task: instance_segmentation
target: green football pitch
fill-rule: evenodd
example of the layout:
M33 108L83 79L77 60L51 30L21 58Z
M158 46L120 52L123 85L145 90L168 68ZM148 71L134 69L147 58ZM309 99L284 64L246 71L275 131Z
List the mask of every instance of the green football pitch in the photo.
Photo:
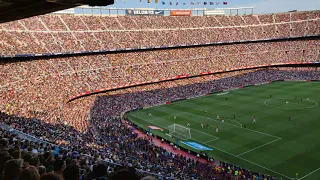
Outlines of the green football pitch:
M173 124L178 124L186 127L188 122L190 123L190 130L191 138L187 140L198 143L213 149L212 151L206 151L210 157L242 167L250 170L275 176L284 179L296 179L296 173L298 173L298 179L311 180L315 180L320 179L320 140L318 139L320 135L320 106L320 82L273 82L275 83L248 87L241 89L233 90L226 93L219 93L175 102L137 111L131 112L127 115L128 119L137 125L145 129L149 126L157 126L163 128L163 131L155 130L151 130L153 133L173 142L177 141L167 135L169 126ZM199 152L191 147L182 144L180 139L179 145L192 151ZM216 114L225 119L224 123L217 119ZM201 128L201 123L208 123L209 127ZM253 123L253 117L256 117L256 123ZM220 132L215 132L218 125ZM177 118L174 120L173 115L176 114Z

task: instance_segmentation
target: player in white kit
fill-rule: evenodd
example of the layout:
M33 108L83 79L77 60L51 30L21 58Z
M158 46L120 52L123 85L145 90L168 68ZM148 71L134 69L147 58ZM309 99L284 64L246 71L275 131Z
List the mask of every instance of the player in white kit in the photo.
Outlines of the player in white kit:
M256 123L256 118L254 117L253 119L253 123Z
M216 132L219 132L219 129L217 125L216 130Z

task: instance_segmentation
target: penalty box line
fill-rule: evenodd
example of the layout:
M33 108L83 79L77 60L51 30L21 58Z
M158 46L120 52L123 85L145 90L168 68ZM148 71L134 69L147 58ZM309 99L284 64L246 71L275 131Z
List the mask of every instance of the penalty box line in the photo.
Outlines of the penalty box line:
M191 130L196 131L198 132L214 138L216 139L214 139L209 141L219 140L219 137L214 136L210 134L197 130L189 127L187 127L185 128L189 128ZM169 130L167 127L163 127L163 125L160 125L154 122L155 121L151 121L144 119L143 119L140 117L134 116L136 115L130 115L132 116L142 120L153 124L157 126L162 127L167 130ZM165 119L160 117L156 117L156 118L165 120L168 121ZM181 125L181 126L185 127L186 126ZM172 124L176 124L178 123L174 123ZM200 141L198 140L197 140L198 142ZM181 124L177 124L179 125ZM193 139L192 137L191 139Z
M261 145L249 150L244 152L237 155L235 156L238 157L240 156L248 153L263 147L275 142L281 140L281 138L276 136L275 136L265 133L253 130L245 128L244 128L237 126L227 123L224 124L235 126L233 127L243 128L241 129L246 129L253 132L262 134L268 136L275 138L276 138L276 139ZM219 121L211 118L209 118L198 115L186 112L185 113L194 115L200 117L213 120L217 121ZM205 144L208 143L207 141ZM210 140L209 142L211 142Z
M241 156L242 155L246 154L260 148L275 142L281 140L281 138L277 139L276 139L272 141L271 141L259 146L245 152L238 154L237 157Z
M249 150L244 152L237 155L236 156L238 157L242 155L246 154L255 150L261 148L277 141L281 140L281 138L276 136L273 136L273 135L261 132L246 128L241 128L243 127L236 126L232 124L226 123L224 123L224 124L232 126L239 128L245 129L253 132L258 133L275 138L276 138L276 139L261 145ZM219 121L215 119L202 116L199 115L186 112L181 112L181 110L179 114L188 114L196 116L203 118L212 120L220 122L221 121ZM208 134L194 129L192 130L199 131L197 132L203 133L210 136L215 137L215 136ZM217 140L220 138L216 137L218 139L214 139L206 142L204 144L211 142L215 140ZM162 119L166 120L165 119L160 117L156 117L160 119ZM190 129L192 129L191 127Z
M238 157L242 155L246 154L253 151L268 145L280 140L282 140L280 139L282 138L275 136L265 133L253 130L245 128L246 129L256 133L258 133L268 136L275 138L276 138L276 139L261 145L249 150L244 152L237 155L236 156ZM182 113L189 114L203 118L212 120L217 121L219 121L211 118L209 118L198 115L186 112L182 112L178 114L184 114ZM235 127L244 129L244 128L237 126L236 126L232 124L226 123L224 124L230 125ZM204 143L205 144L211 142L215 140L218 140L216 139L212 140L211 140ZM198 131L202 133L204 132ZM163 119L162 117L161 119ZM191 127L190 129L192 129ZM195 131L197 131L196 129ZM206 134L205 132L204 134Z
M216 147L214 147L210 145L206 144L208 146L212 148L220 151L234 157L250 163L254 165L269 171L279 175L283 177L285 177L289 179L294 179L292 178L291 178L285 175L273 170L258 164L246 159L233 154L226 151L220 149Z
M212 145L207 144L208 142L204 143L202 144L204 144L214 149L218 149L217 150L232 156L234 157L250 163L257 166L262 168L279 175L283 177L285 177L289 179L293 179L289 177L273 170L258 164L243 158L228 152L223 150L216 147L210 146ZM144 121L151 123L160 127L163 127L161 126L156 123L143 119L139 117L137 117L133 115L131 116L133 116ZM213 137L216 137L209 134L199 131L199 132L209 135ZM201 143L203 143L193 138L190 139L192 139L200 143ZM164 127L163 128L168 130L168 128ZM216 138L218 138L217 136Z
M219 140L219 138L211 140L210 140L203 143L204 144L214 141Z
M299 179L300 180L304 179L305 178L319 170L320 170L320 168L316 169L308 174Z
M191 130L198 131L196 132L202 133L208 136L214 137L215 139L209 141L209 142L217 140L219 140L219 137L214 136L210 134L197 130L190 127L186 127L186 128L189 128ZM158 119L162 119L167 121L167 119L163 119L167 117L172 117L172 115L166 115L168 116L160 117L155 117ZM176 113L176 115L183 114L187 113L185 112L180 111L179 113ZM133 116L137 118L141 119L140 117L136 117L137 116L131 115ZM197 123L196 121L192 120L190 121L195 121L193 122ZM181 125L181 124L177 124L180 125L184 127L186 126ZM144 121L151 122L147 120L146 120ZM176 124L178 123L173 122L175 123L172 124ZM189 123L192 124L194 123ZM144 120L143 118L142 120Z
M280 137L269 134L262 132L254 130L247 128L243 128L232 124L226 123L224 123L224 124L239 128L241 128L241 129L250 131L261 134L268 136L273 137L277 139L281 139ZM206 117L191 113L185 112L183 113L188 114L196 116L207 119L216 121L220 122L222 122L215 119Z
M188 114L200 117L206 119L215 121L220 122L221 122L221 120L217 120L213 118L210 118L206 117L191 113L187 112L183 112L179 114ZM239 128L242 128L242 126L239 122L235 121L236 122L241 125L239 126L238 126L228 123L225 122L224 124L225 124Z
M190 114L196 116L197 116L211 120L219 122L221 122L221 121L211 118L209 118L198 115L186 112L178 110L176 110L180 112L176 114ZM229 119L225 119L228 120L232 121L240 125L240 128L242 128L242 124L237 121ZM224 124L229 124L227 125L238 127L232 124L224 122L226 123ZM169 108L167 107L160 107L163 108ZM183 103L185 102L180 102Z

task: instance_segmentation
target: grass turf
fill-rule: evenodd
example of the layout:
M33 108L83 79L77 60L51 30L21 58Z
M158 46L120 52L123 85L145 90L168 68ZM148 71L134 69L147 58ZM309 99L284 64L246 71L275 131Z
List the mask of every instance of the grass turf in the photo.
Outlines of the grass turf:
M168 126L175 123L185 126L188 121L191 125L190 130L192 139L187 141L194 141L214 149L211 151L206 151L210 157L246 168L253 171L272 175L280 178L287 179L295 178L298 171L300 179L311 180L320 179L320 141L318 140L320 133L320 93L320 82L277 82L275 83L248 87L241 89L230 91L229 94L221 95L214 94L206 96L179 101L173 103L132 112L128 114L128 119L142 128L147 129L146 126L152 125L164 128L164 131L152 130L152 133L156 134L174 142L175 140L165 135L168 131ZM216 113L225 118L225 122L223 125L220 120L216 118ZM201 122L205 123L209 123L209 127L201 128ZM181 143L179 145L197 152L198 151ZM215 133L216 126L219 126L219 132ZM177 115L177 119L172 118L175 113ZM256 117L256 123L253 123L253 117ZM148 116L149 112L153 116ZM242 127L245 123L246 128Z

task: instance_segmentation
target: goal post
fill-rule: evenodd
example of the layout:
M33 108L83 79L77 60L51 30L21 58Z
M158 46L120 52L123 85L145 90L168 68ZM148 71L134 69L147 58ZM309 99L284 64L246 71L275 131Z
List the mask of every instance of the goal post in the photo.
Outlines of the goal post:
M183 140L191 139L191 137L190 128L188 128L184 126L177 124L173 124L169 126L168 125L169 133L169 134L173 136L174 137L176 137Z

